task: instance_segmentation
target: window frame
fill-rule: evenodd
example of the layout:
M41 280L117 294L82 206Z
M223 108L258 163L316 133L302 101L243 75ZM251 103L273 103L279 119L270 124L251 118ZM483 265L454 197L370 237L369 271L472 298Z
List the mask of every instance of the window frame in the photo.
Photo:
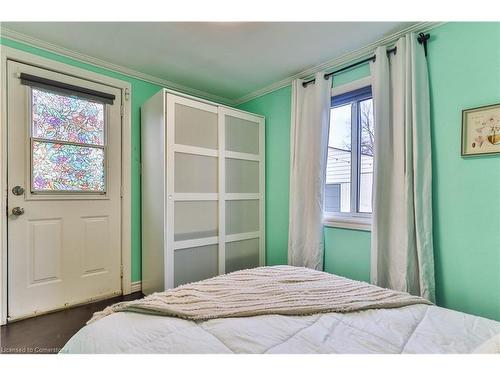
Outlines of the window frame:
M358 104L359 102L373 97L372 92L372 81L370 76L337 87L333 87L331 91L331 108L337 107L351 102L356 98L356 104L352 106L351 111L351 185L350 203L351 212L328 212L324 211L323 218L323 222L324 226L371 231L371 222L372 214L358 212L359 198L359 181L358 177L360 169L360 165L361 159L358 151L360 147L360 126Z

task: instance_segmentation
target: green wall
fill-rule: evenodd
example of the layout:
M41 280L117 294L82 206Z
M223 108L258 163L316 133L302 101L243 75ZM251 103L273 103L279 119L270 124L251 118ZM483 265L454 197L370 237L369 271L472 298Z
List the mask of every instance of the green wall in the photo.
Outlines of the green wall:
M126 76L115 72L100 68L33 47L4 38L0 38L0 45L11 47L39 56L71 65L111 77L123 80L131 83L131 112L132 134L132 151L131 155L132 161L132 207L131 211L132 217L132 229L131 233L132 253L132 281L136 281L141 280L141 248L140 187L140 107L146 100L160 90L160 86Z
M449 23L431 30L431 40L428 45L428 60L430 80L433 169L433 215L437 305L495 319L500 321L500 155L465 159L460 156L461 109L500 102L500 23ZM325 228L325 271L360 280L370 280L370 232L333 228ZM290 131L288 116L275 115L290 112L290 98L274 92L243 104L239 107L265 115L267 119L267 134L272 134L272 140L281 137L288 140ZM285 262L288 231L285 225L267 229L267 238L278 236L281 240L268 247L268 260ZM279 168L274 168L267 173L267 184L275 191L288 192L289 176L284 177ZM269 141L266 162L273 163L269 158L278 157L281 163L289 159L289 144L280 144L279 150ZM288 223L288 210L282 203L278 210L269 204L267 216L281 223ZM370 73L366 66L335 78L334 84L343 84ZM288 164L279 166L288 173Z
M370 250L371 232L337 228L330 228L326 227L324 231L325 248L324 261L324 267L325 271L353 279L370 282Z
M370 75L370 68L369 64L364 64L347 71L334 75L332 85L333 87L343 85L362 78L366 77Z
M432 38L428 46L431 104L433 168L433 207L436 281L436 295L438 304L451 308L500 320L500 155L486 157L464 158L460 157L461 109L500 102L500 23L452 23L431 31Z

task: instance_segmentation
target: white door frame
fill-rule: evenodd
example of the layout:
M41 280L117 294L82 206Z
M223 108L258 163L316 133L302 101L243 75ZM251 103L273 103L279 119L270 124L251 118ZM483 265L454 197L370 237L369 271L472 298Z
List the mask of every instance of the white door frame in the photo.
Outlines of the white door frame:
M0 45L1 64L0 85L0 186L0 301L0 325L6 324L7 320L7 231L7 197L8 193L7 178L7 61L11 60L79 78L114 87L120 89L122 93L122 144L121 203L121 256L122 278L122 291L123 295L131 293L131 162L131 87L130 83L35 55L12 48Z

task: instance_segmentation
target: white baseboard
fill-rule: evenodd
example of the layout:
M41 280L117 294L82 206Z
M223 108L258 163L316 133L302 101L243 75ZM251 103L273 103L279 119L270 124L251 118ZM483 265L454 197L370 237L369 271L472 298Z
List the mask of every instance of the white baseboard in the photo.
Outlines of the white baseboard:
M134 281L136 282L132 282L131 287L131 293L139 292L142 291L142 282L140 281Z

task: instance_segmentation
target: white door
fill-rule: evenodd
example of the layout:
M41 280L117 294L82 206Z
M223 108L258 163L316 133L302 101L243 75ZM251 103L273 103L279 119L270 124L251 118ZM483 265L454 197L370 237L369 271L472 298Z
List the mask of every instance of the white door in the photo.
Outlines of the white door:
M120 188L121 182L121 93L118 89L9 60L7 70L8 136L8 319L13 320L115 294L121 294ZM20 79L21 74L52 80L52 84L38 85ZM103 101L94 96L96 92L109 96ZM66 87L53 87L54 82ZM110 100L110 94L116 97Z
M264 202L265 180L265 164L264 148L265 127L264 118L224 107L219 107L219 115L220 131L223 138L221 142L222 153L224 157L221 161L220 168L224 176L224 181L221 185L221 200L220 215L224 222L220 240L224 250L224 272L228 273L233 271L265 265L265 207Z
M168 244L167 257L166 288L213 277L219 274L219 263L222 258L218 244L218 195L219 187L218 158L219 154L218 125L218 107L213 105L170 94L167 94L167 170L169 174L167 178L167 240Z

